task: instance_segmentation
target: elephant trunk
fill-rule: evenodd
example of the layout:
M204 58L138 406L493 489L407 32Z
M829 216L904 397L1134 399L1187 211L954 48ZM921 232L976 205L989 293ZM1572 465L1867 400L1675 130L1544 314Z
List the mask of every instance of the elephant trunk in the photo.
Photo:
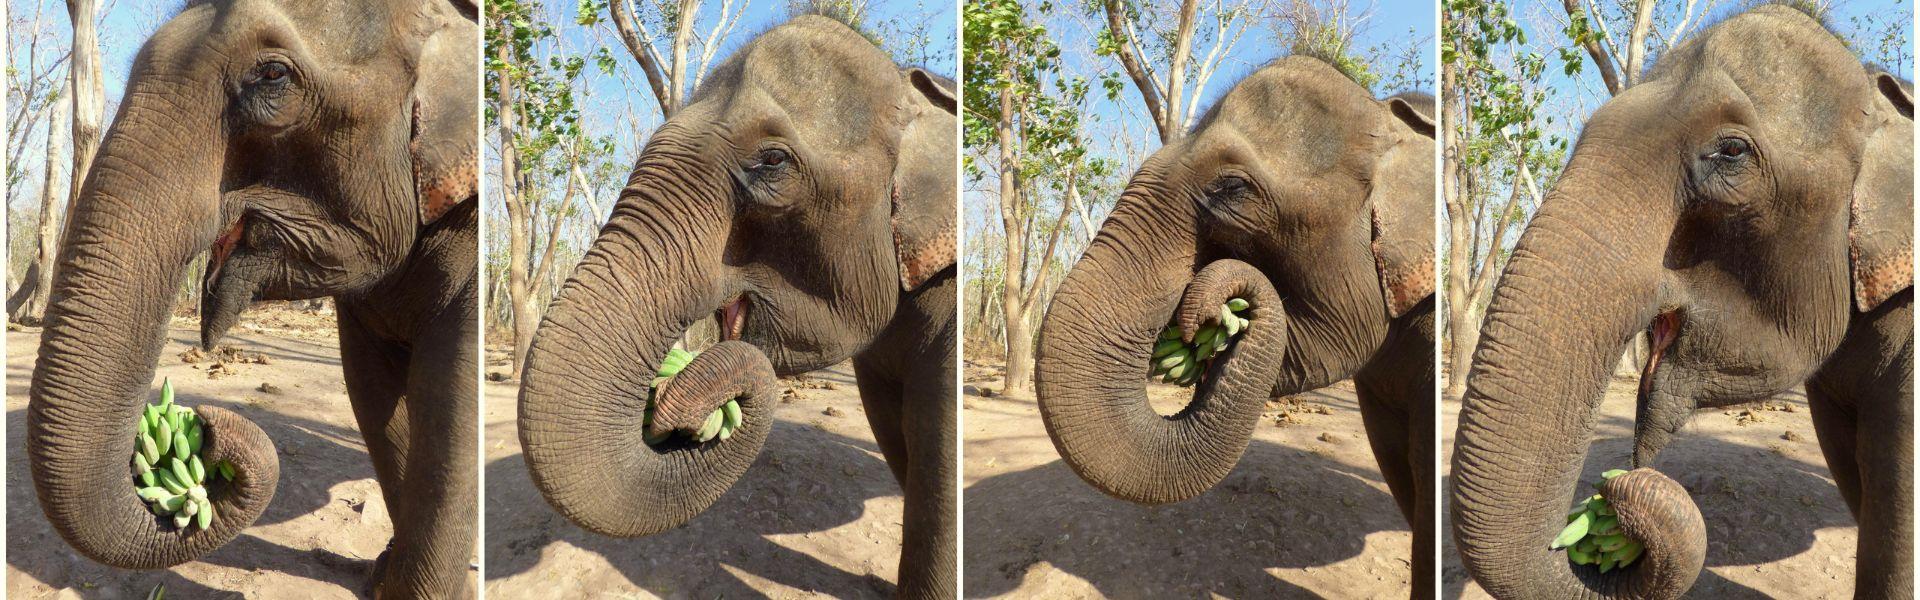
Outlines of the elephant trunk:
M1651 470L1638 470L1609 482L1601 490L1615 507L1628 536L1646 545L1640 561L1602 575L1594 566L1574 566L1562 552L1549 549L1576 497L1588 494L1580 479L1599 405L1615 361L1630 337L1650 324L1661 308L1663 228L1655 216L1630 219L1604 212L1633 203L1590 200L1612 174L1582 164L1578 152L1563 181L1519 241L1492 302L1467 381L1453 466L1453 528L1466 566L1486 591L1499 598L1674 598L1685 592L1699 574L1705 555L1705 530L1698 509L1678 484Z
M230 540L262 514L275 490L279 464L271 442L258 427L235 414L212 406L198 407L208 429L202 457L208 464L230 461L238 472L235 482L215 481L208 487L216 514L209 529L181 529L151 512L139 497L131 463L142 406L150 394L155 365L166 340L166 330L187 263L212 242L223 216L217 193L222 144L215 115L182 119L165 95L130 93L78 195L53 280L45 327L31 385L26 440L29 466L41 508L57 532L77 550L95 561L121 568L163 568L196 559Z
M745 424L729 438L696 443L681 436L654 446L645 443L645 413L656 372L667 352L688 326L727 305L730 318L737 312L717 276L726 230L725 181L693 181L661 157L687 154L688 150L659 147L674 144L673 122L655 137L602 233L551 304L526 357L519 404L519 435L533 481L555 509L579 526L608 536L630 537L654 534L679 526L711 506L750 467L771 429L771 412L779 390L772 365L758 349L738 341L724 342L701 354L662 389L655 404L662 431L680 427L678 415L739 398Z
M1195 277L1189 275L1193 259L1180 251L1180 240L1160 240L1156 247L1124 246L1119 240L1155 228L1152 219L1165 218L1123 202L1086 254L1062 283L1041 330L1035 377L1040 411L1055 447L1076 474L1109 495L1148 505L1184 500L1207 490L1230 472L1249 443L1285 351L1287 328L1280 301L1271 284L1252 266L1233 260L1216 261ZM1189 406L1171 418L1158 415L1148 402L1146 387L1151 352L1159 333L1174 319L1188 341L1206 318L1218 314L1221 303L1235 296L1250 301L1251 329L1204 375Z

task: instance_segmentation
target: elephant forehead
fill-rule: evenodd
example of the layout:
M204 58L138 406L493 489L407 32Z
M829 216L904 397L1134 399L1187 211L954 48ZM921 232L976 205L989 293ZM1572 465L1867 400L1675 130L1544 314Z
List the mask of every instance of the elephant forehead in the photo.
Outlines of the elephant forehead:
M173 21L185 24L197 34L225 42L229 46L250 43L274 47L297 48L319 59L344 63L359 63L373 57L390 55L393 43L399 37L401 24L421 8L408 3L350 0L207 0L188 4ZM232 51L233 47L222 47L222 51Z
M1196 138L1218 137L1229 128L1259 152L1270 157L1282 156L1304 160L1303 167L1318 171L1335 165L1354 148L1367 147L1362 138L1375 131L1379 114L1368 92L1326 63L1313 58L1288 57L1255 72L1230 89L1196 127Z
M1785 119L1792 129L1817 137L1848 134L1870 98L1863 83L1868 81L1857 59L1838 38L1812 18L1789 7L1765 6L1718 23L1661 58L1649 74L1647 81L1675 82L1674 91L1699 96L1676 103L1679 108L1714 105L1737 97L1750 103L1763 119ZM1822 144L1825 140L1807 140L1812 144Z
M802 16L760 35L721 64L691 99L695 104L716 98L728 106L728 113L761 111L776 108L790 116L792 125L825 141L854 145L894 122L900 79L897 67L873 43L838 21L818 16Z

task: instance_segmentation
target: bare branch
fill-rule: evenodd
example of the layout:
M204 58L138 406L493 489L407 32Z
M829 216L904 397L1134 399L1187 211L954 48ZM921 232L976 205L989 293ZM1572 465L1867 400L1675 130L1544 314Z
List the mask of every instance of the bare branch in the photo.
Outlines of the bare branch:
M671 48L671 62L668 70L671 112L675 112L684 105L687 64L688 45L694 37L694 25L700 4L700 0L681 0L676 22L676 29Z
M1653 0L1638 0L1637 10L1631 31L1626 62L1625 87L1631 87L1638 82L1642 69L1646 52L1646 39L1652 24L1654 4Z
M1617 95L1622 88L1613 62L1598 40L1587 40L1582 45L1592 59L1604 82L1610 95ZM1563 6L1570 18L1579 18L1583 13L1592 16L1587 20L1594 24L1601 40L1611 40L1605 28L1604 18L1596 12L1590 12L1582 6L1581 0L1563 0Z
M1151 119L1155 124L1163 143L1173 140L1155 82L1142 63L1123 0L1106 0L1105 7L1110 35L1114 37L1117 43L1116 56L1140 93Z
M611 18L622 42L645 72L651 92L659 104L663 116L671 116L677 108L667 91L667 84L661 72L651 33L646 30L645 25L636 19L630 0L610 0L608 4Z
M723 0L715 25L703 42L693 87L697 90L700 86L719 45L719 40L730 35L740 16L745 13L752 0L744 0L737 10L732 10L733 0Z
M1175 120L1182 114L1183 100L1188 103L1193 100L1183 98L1187 82L1186 67L1190 59L1192 38L1196 24L1198 4L1197 0L1184 0L1181 6L1174 47L1171 59L1166 87L1168 94L1167 107L1162 117L1168 121L1162 130L1163 143L1172 141L1182 136L1184 131Z

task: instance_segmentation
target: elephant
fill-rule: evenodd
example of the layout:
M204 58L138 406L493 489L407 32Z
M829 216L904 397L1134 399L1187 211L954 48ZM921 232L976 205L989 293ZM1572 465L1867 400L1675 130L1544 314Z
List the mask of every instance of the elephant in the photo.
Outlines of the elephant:
M209 485L216 516L207 529L189 532L163 525L136 496L131 465L136 428L187 266L205 250L208 257L201 308L201 343L212 349L253 300L335 299L345 387L396 531L372 570L370 586L378 598L471 596L469 568L477 525L477 124L477 5L471 2L213 0L191 3L157 29L132 62L125 96L77 195L58 257L27 410L25 445L38 502L54 528L76 551L95 561L124 569L160 569L196 559L225 544L256 520L272 501L280 473L276 450L262 429L237 412L209 404L198 407L208 429L203 458L236 466L235 480Z
M1482 587L1498 598L1675 598L1689 590L1704 564L1708 535L1698 507L1678 483L1651 468L1651 461L1692 409L1754 401L1803 384L1817 436L1841 496L1860 527L1854 593L1863 599L1913 597L1912 100L1910 84L1860 60L1818 20L1789 6L1766 5L1721 20L1663 54L1642 81L1608 101L1589 117L1562 174L1520 237L1495 289L1466 381L1453 464L1452 531L1465 566ZM1548 548L1571 506L1611 367L1630 338L1646 330L1653 348L1641 374L1633 470L1600 485L1627 536L1645 544L1640 561L1608 573L1575 564Z
M1434 102L1430 95L1410 92L1378 99L1327 60L1297 53L1265 65L1229 89L1186 136L1156 151L1138 168L1090 245L1060 284L1040 328L1035 375L1039 411L1055 448L1074 473L1109 496L1148 505L1176 502L1204 492L1223 479L1244 454L1268 398L1309 391L1352 377L1372 450L1399 509L1412 527L1413 596L1431 595L1433 543L1433 354ZM1171 418L1158 415L1147 401L1146 380L1155 339L1172 319L1187 340L1232 296L1251 302L1251 329L1207 369L1187 406Z
M688 102L651 134L601 231L549 305L526 356L519 396L518 430L530 476L548 503L579 527L610 537L639 537L677 528L713 505L747 470L769 435L781 385L774 378L820 369L851 358L861 400L879 448L904 493L904 535L896 595L915 598L951 598L957 594L956 226L957 108L953 82L918 68L902 68L858 31L829 16L804 13L753 38L710 73ZM650 422L646 415L657 369L688 327L711 316L723 338L659 388ZM698 442L689 437L717 407L737 398L744 422L729 438Z

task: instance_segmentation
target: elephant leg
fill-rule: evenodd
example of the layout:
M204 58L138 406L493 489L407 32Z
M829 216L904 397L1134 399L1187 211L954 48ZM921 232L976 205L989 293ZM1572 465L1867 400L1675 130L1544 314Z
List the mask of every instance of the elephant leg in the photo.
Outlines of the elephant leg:
M409 497L404 491L404 470L410 439L403 400L407 383L408 353L380 340L361 322L349 303L336 300L342 370L347 391L356 421L366 445L389 516L398 515ZM391 542L377 559L368 584L370 589L383 580L392 547Z
M900 485L906 486L909 460L902 417L903 409L901 402L902 388L898 381L884 375L884 370L863 357L856 357L853 362L856 379L863 407L879 448L889 468Z
M1427 300L1424 311L1415 311L1395 322L1382 352L1354 377L1365 429L1382 476L1411 529L1412 545L1412 598L1431 598L1435 579L1435 500L1434 465L1436 413L1432 400L1435 381L1431 364L1433 341L1431 300Z
M950 360L944 368L923 369L904 386L902 413L907 462L903 484L905 494L904 541L900 570L900 598L953 598L957 582L957 457L956 453L957 417L953 395L954 373Z
M342 302L343 369L348 373L349 391L370 450L394 528L394 537L375 567L375 590L380 598L471 597L466 576L476 528L477 424L472 314L448 313L422 328L423 335L412 343L410 352L400 344L376 339L355 317L364 307Z
M475 313L456 309L438 317L415 342L408 382L408 397L413 409L407 412L407 422L413 433L406 468L405 493L417 498L405 506L406 512L395 516L395 541L393 562L381 598L472 598L468 574L473 555L477 524L478 421L476 332Z
M1862 598L1913 598L1913 433L1911 292L1888 301L1871 313L1854 316L1846 338L1821 370L1805 386L1819 441L1833 476L1858 525L1855 596Z
M1860 465L1855 454L1858 445L1857 426L1859 417L1853 407L1845 404L1831 392L1816 382L1809 382L1806 389L1811 416L1818 442L1843 501L1855 519L1859 521L1861 505Z

